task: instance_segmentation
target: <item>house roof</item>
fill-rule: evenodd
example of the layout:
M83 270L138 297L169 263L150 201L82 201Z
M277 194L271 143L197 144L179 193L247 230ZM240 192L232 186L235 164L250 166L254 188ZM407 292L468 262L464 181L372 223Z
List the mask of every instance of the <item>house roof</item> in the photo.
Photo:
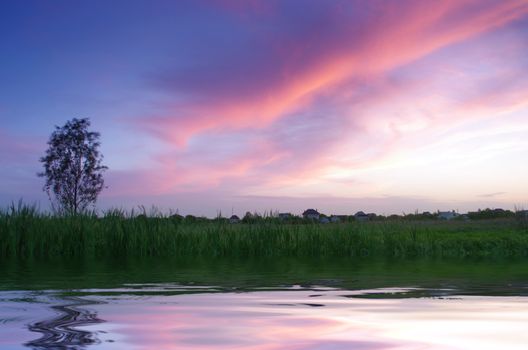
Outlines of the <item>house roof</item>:
M319 212L317 210L313 209L308 209L303 212L303 215L319 215Z
M240 220L238 216L236 215L232 215L230 218L230 220Z

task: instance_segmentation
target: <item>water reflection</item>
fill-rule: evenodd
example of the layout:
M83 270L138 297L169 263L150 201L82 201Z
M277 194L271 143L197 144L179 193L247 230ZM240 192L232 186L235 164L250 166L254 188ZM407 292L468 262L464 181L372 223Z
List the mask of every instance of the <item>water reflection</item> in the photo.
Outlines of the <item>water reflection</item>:
M469 349L525 349L528 342L528 334L524 331L528 322L528 304L525 297L463 295L464 291L453 289L393 288L362 290L350 290L321 286L317 287L297 286L269 289L261 288L242 292L228 289L164 284L160 285L135 285L117 289L75 290L76 297L61 297L61 292L48 292L55 295L49 298L54 316L41 312L41 320L29 323L28 330L41 333L40 339L18 343L34 349L80 349L86 347L97 349L238 349L262 350L333 349L337 350L420 349L446 350ZM0 302L0 307L19 305L24 299Z
M101 323L105 321L97 317L97 313L86 308L87 306L96 304L96 302L73 297L67 298L68 304L50 306L58 316L28 325L28 329L32 332L42 333L41 337L35 340L25 343L25 345L34 349L65 349L63 350L75 349L98 343L95 333L79 329L78 327Z
M294 258L265 260L157 259L78 260L68 261L0 261L0 349L129 349L136 350L159 349L245 349L253 350L342 349L433 349L452 350L459 349L526 349L528 334L525 330L528 323L528 264L524 261L462 261L306 260Z

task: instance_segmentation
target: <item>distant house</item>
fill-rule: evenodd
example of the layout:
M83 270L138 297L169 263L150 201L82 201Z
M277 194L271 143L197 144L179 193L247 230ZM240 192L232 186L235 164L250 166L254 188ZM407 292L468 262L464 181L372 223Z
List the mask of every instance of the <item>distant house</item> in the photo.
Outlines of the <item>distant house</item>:
M240 218L236 215L232 215L229 220L229 221L231 224L235 224L240 222Z
M350 218L346 215L334 215L341 220L339 221L342 222L347 222L349 219Z
M464 221L469 221L470 219L468 215L466 214L460 214L462 215L458 215L457 219Z
M302 214L305 219L318 220L319 220L320 214L317 210L313 209L307 209Z
M358 211L354 216L355 220L358 221L367 221L369 220L369 216L362 211Z
M279 219L284 220L290 219L292 216L292 214L290 213L279 213L278 215Z
M432 213L428 211L424 211L421 215L423 219L433 219L435 217Z
M335 215L333 215L330 217L330 221L333 223L340 223L341 221L340 217Z
M441 220L451 220L457 217L458 215L454 210L453 211L441 212L439 211L437 215L437 218Z
M176 214L171 215L170 217L172 220L179 221L183 221L184 217L181 215L176 213Z
M331 222L330 221L325 215L324 217L320 217L319 222L323 224L327 224Z
M516 215L519 217L523 217L528 218L528 210L520 210L516 212Z

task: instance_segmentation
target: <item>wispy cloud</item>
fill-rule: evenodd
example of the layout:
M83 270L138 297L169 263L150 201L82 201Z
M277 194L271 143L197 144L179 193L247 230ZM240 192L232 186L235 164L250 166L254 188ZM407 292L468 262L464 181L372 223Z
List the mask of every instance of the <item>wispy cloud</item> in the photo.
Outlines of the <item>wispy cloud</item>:
M290 17L292 9L277 7L276 12L256 17L247 37L232 39L240 44L234 48L227 47L228 54L212 49L205 64L166 70L157 74L157 83L169 93L187 98L171 106L166 115L150 117L141 121L141 126L180 146L194 136L207 130L219 131L266 127L279 119L300 111L312 108L314 100L336 84L358 77L370 78L416 60L444 47L457 43L505 24L528 13L528 5L521 1L486 2L479 5L474 2L452 1L429 3L411 1L387 6L368 5L358 18L352 3L348 6L342 4L331 6L319 2L309 7L311 11L296 21ZM273 34L276 27L285 29L279 37ZM240 25L248 25L244 20Z
M500 196L505 194L508 192L492 192L494 193L490 193L482 194L478 195L478 197L490 198Z

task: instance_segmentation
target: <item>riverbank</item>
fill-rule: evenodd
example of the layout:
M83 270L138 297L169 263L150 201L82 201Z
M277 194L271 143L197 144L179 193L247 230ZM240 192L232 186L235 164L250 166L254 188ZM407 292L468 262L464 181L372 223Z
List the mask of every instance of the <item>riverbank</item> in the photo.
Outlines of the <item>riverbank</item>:
M40 213L30 208L0 213L0 257L25 257L83 256L146 256L261 257L288 256L355 257L528 257L528 231L524 224L514 219L468 221L409 221L355 222L332 224L282 223L277 220L251 224L229 224L222 220L216 221L187 223L168 217L130 217L109 213L103 217L89 216L61 217Z

